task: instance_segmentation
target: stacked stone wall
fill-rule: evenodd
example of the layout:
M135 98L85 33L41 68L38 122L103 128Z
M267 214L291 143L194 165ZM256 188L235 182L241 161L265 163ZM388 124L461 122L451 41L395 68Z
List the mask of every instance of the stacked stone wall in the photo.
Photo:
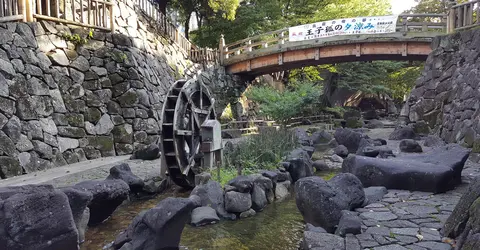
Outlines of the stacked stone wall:
M45 21L30 23L0 23L0 177L5 178L96 158L130 154L136 149L156 142L159 137L160 114L164 95L176 79L194 77L202 66L191 62L180 48L156 32L155 25L135 10L132 1L116 1L115 12L116 31L112 33L72 27ZM217 81L223 90L232 76L218 76L224 72L217 68L203 74L199 79L214 88Z
M459 143L472 148L476 144L480 150L480 144L475 142L480 139L480 49L480 29L475 29L435 38L432 43L433 51L427 59L423 73L417 81L402 110L400 118L408 122L419 122L424 121L431 127L432 131L449 143Z

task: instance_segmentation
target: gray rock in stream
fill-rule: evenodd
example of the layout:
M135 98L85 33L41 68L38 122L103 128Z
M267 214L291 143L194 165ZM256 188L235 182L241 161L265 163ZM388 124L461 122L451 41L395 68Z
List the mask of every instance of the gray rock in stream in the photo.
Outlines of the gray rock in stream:
M255 184L251 195L252 201L252 207L256 212L261 211L266 207L268 203L266 194L265 192L259 185Z
M142 190L144 186L145 185L143 180L134 174L132 172L130 166L126 163L122 163L120 164L115 166L111 168L110 169L110 174L111 175L107 176L106 180L110 180L117 179L125 181L129 186L131 191L136 193L137 192L142 191Z
M248 193L243 193L232 191L225 193L225 208L228 212L235 213L241 213L246 211L250 209L252 205L251 195Z
M73 188L87 192L91 193L93 197L91 201L88 206L90 210L90 216L89 225L95 225L100 223L107 219L116 209L119 206L128 198L129 192L129 187L125 181L121 180L113 179L115 180L102 180L84 181L77 184L73 186Z
M275 191L275 198L277 201L281 201L288 197L290 193L290 189L291 183L290 181L282 181L284 182L279 182L276 184Z
M218 217L216 212L213 208L209 207L197 207L199 208L195 208L192 212L191 219L191 224L195 226L202 226L210 224L213 224L221 220Z
M216 210L218 216L225 219L235 220L237 215L229 213L225 210L225 203L224 192L221 185L217 181L209 180L206 184L197 186L192 190L191 195L196 195L200 197L201 201L201 206L209 206Z
M364 201L365 197L362 184L358 178L351 174L342 173L336 176L327 182L319 177L309 177L301 179L295 184L295 192L296 204L303 217L305 222L310 223L315 226L319 226L332 233L335 232L335 228L338 224L342 215L341 210L351 210L361 206Z
M60 190L66 194L68 198L70 207L72 211L73 218L78 232L78 238L80 243L84 242L85 238L85 233L90 216L90 212L88 206L91 201L93 197L90 192L86 192L72 188L61 188Z
M142 212L134 218L132 222L128 227L126 231L118 235L113 246L117 250L127 243L131 244L131 249L153 250L164 249L178 249L182 232L186 223L190 218L191 212L196 207L195 203L192 199L182 198L174 198L170 197L163 200L155 207L147 211Z
M0 249L33 249L37 250L60 249L78 249L78 234L69 204L68 198L62 191L54 190L52 186L44 185L39 186L33 185L29 185L25 187L0 188ZM31 190L27 193L23 191Z

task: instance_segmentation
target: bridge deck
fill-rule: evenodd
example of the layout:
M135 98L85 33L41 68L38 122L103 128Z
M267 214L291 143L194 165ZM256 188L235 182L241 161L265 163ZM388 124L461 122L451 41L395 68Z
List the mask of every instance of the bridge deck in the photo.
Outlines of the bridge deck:
M319 39L296 42L287 42L283 44L276 44L262 49L235 55L224 60L224 65L226 66L229 73L240 74L258 75L300 67L333 63L357 61L386 60L405 60L410 61L425 60L428 55L431 51L430 44L433 37L445 34L440 32L424 32L422 33L399 33L368 35L349 36L341 36Z

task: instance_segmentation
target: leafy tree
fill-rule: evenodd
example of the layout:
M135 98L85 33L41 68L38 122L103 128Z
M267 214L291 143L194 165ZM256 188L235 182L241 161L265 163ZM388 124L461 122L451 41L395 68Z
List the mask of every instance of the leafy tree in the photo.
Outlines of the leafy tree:
M179 11L181 19L185 27L185 35L188 40L189 36L189 32L190 20L193 13L196 13L198 20L197 20L200 27L201 27L204 19L210 16L219 16L226 20L233 20L235 17L237 8L238 8L240 0L169 0L169 6L174 9Z
M270 86L256 86L250 89L246 94L247 98L259 104L260 108L260 113L269 118L271 118L283 125L286 126L291 119L302 114L310 108L310 106L318 101L321 94L321 87L309 83L299 83L291 86L287 89L283 91L280 91Z

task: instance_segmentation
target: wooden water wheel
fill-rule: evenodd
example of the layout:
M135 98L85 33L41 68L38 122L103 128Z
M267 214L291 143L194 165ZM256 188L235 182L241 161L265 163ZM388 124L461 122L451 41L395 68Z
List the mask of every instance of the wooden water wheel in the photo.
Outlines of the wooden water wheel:
M201 154L200 150L201 140L200 133L201 125L208 119L216 119L214 108L214 101L207 87L203 84L195 80L180 80L175 82L168 92L164 102L162 111L161 140L160 148L170 177L177 185L187 188L193 188L195 185L194 179L196 174L200 172L200 166Z

